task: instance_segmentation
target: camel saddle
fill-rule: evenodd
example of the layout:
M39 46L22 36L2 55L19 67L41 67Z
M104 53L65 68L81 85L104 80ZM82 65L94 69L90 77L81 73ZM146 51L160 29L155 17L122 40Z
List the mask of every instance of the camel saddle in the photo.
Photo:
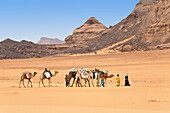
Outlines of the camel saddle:
M31 73L27 72L25 72L26 77L29 79L31 78Z
M49 72L44 72L44 76L47 78L53 77L51 76L53 75Z

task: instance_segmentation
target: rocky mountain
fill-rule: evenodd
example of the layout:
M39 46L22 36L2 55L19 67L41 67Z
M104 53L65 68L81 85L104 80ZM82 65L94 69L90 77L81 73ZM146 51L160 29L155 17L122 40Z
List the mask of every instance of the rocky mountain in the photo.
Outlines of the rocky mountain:
M30 42L23 40L19 42L11 40L12 39L7 39L1 42L0 43L0 59L11 59L26 58L41 57L51 55L57 54L57 51L55 49L51 49L46 47L40 46L42 45L35 44L32 42Z
M84 47L87 45L88 45L86 41L93 39L103 31L107 29L107 27L105 26L96 19L97 18L92 17L90 18L82 25L75 30L74 29L73 34L68 36L65 40L67 44L74 44L75 46Z
M60 40L57 38L53 39L45 37L41 37L40 41L37 42L37 44L42 45L51 45L60 44L64 44L65 42Z
M162 44L170 43L170 1L168 0L140 0L133 12L126 18L116 25L109 28L108 29L100 24L100 26L98 26L99 32L95 33L91 32L86 33L86 29L83 29L85 26L91 26L90 22L87 21L88 24L86 25L86 23L80 27L75 30L72 35L66 38L66 42L69 43L75 44L76 47L77 45L81 47L84 45L84 48L79 48L79 50L74 49L71 51L76 51L78 52L86 50L89 50L86 52L92 52L106 48L109 50L125 52L123 51L132 51L149 50L158 46ZM92 25L96 23L92 21ZM92 38L91 37L91 33L93 33ZM82 43L82 45L81 45L77 43ZM86 38L89 37L91 38Z
M66 44L56 45L47 45L51 44L56 41L45 38L42 38L39 44L35 44L31 42L25 41L18 42L10 39L7 39L1 42L0 43L0 59L19 58L25 58L40 57L58 54L72 53L70 54L95 52L96 53L100 51L109 52L123 52L140 51L144 51L154 49L170 49L170 0L140 0L136 7L130 15L117 24L108 28L101 23L94 17L89 18L86 22L75 30L74 30L72 35L68 36L65 40ZM39 45L40 44L46 44L44 45Z

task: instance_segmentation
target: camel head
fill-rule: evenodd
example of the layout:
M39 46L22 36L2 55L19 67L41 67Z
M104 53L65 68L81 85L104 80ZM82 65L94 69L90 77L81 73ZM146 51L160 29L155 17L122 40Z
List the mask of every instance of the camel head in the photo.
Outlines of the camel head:
M100 69L95 68L95 72L99 72Z
M115 76L116 75L112 74L107 77L110 78L111 78Z
M70 79L68 75L65 76L66 87L69 87L70 81Z
M56 70L53 76L53 77L57 75L57 73L60 73L57 71Z
M38 72L34 72L33 75L33 77L35 77L37 73Z

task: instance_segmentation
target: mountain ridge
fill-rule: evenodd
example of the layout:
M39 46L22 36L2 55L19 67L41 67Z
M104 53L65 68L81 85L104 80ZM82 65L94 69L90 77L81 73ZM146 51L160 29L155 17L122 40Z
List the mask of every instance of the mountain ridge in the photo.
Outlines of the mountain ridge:
M88 50L88 52L92 52L97 51L101 49L106 48L112 45L123 41L131 37L136 36L130 40L126 41L123 43L117 45L112 48L108 49L122 52L124 51L126 47L130 47L132 51L146 51L151 49L161 44L168 43L170 42L170 1L168 0L140 0L140 1L136 6L132 13L127 16L127 17L117 24L113 26L103 30L99 33L97 35L93 35L93 38L86 40L90 35L86 35L85 39L84 37L81 41L74 39L72 43L72 44L76 45L77 49L79 47L85 47L78 50L74 49L72 50L77 52L85 50ZM82 43L82 44L78 43L78 41ZM83 40L84 39L84 43Z

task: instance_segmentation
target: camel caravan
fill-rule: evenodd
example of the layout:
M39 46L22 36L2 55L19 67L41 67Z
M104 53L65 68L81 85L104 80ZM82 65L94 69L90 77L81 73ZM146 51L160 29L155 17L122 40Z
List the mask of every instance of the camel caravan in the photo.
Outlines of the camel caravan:
M104 80L106 86L106 81L108 78L112 78L114 76L113 74L109 75L108 72L109 71L101 71L98 69L93 70L89 70L86 68L85 68L78 70L74 68L70 70L68 75L65 76L66 86L67 87L73 87L74 84L74 82L76 87L81 87L85 86L86 88L87 81L90 88L92 84L93 88L94 86L94 85L93 81L95 80L97 81L96 85L97 87L101 87L100 80ZM70 84L72 78L73 80L73 81L71 85ZM84 84L85 83L83 86L82 81L83 80L84 80Z
M72 86L79 87L86 87L86 86L88 82L88 87L94 87L94 81L96 81L96 87L106 87L107 85L107 79L115 76L114 74L110 74L110 76L108 71L100 71L100 70L95 68L94 70L90 70L86 68L78 69L73 68L71 69L70 69L68 74L65 75L65 79L66 87L74 87ZM46 79L48 80L48 84L50 87L51 79L51 78L56 76L59 72L57 70L53 75L50 70L48 70L45 68L44 72L40 75L39 84L39 88L41 84L45 87L44 82L45 78ZM32 84L31 79L36 76L37 72L32 73L30 72L23 72L19 83L19 87L21 87L21 82L25 88L24 81L25 79L28 80L27 87L29 87L29 83L31 83L31 87L33 87ZM116 78L118 86L120 86L120 82L119 73ZM128 76L125 76L125 81L128 87L129 86L130 86L128 79Z

